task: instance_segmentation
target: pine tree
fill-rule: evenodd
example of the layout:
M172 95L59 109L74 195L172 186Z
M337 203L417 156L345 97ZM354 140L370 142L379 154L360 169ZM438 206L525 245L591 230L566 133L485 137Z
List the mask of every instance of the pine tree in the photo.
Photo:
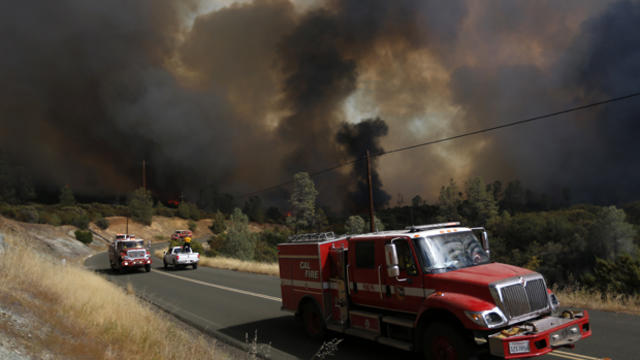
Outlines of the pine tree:
M462 202L462 197L458 187L454 180L450 179L449 185L441 187L438 203L440 215L439 218L443 221L448 221L461 220L461 217L458 211L458 209Z
M68 185L66 185L60 189L59 201L60 205L67 206L71 206L75 205L76 201L76 200L71 189Z
M292 214L287 220L287 224L292 227L296 231L309 229L313 226L316 215L316 198L318 194L315 188L315 186L308 173L304 172L300 172L294 175L294 188L290 200L290 204L292 208Z
M498 208L492 192L488 192L483 180L478 176L467 181L465 185L466 191L465 211L464 216L472 225L486 225L488 221L498 215Z
M348 234L356 234L363 233L365 228L365 222L363 218L357 215L353 215L355 216L350 216L347 220L345 227Z
M128 205L131 218L135 221L146 225L150 225L152 221L153 211L153 200L151 194L151 192L141 187L134 191L130 196Z

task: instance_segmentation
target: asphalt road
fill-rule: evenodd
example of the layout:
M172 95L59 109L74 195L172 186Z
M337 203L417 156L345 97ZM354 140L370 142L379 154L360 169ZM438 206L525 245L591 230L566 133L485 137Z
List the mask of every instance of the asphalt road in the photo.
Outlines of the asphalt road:
M270 357L276 359L311 358L322 344L308 339L301 326L291 314L280 310L280 292L279 279L274 277L200 267L195 271L191 269L163 270L161 259L155 258L150 274L143 271L116 275L110 271L106 253L101 253L87 259L85 263L87 267L105 275L109 280L125 287L129 282L137 293L165 310L205 331L210 332L231 342L246 343L247 336L250 340L257 334L258 343L264 344L261 349L270 351ZM614 359L640 359L640 317L606 312L590 311L593 335L577 344L575 349L556 351L539 359L563 359L590 360L607 358ZM409 353L358 338L336 334L335 337L344 338L334 359L385 359L407 357L415 359L419 357Z

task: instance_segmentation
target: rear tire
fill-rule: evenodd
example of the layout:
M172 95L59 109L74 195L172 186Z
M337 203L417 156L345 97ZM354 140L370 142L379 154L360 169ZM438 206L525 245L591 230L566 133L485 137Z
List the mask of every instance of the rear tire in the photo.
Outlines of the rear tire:
M196 270L198 266L198 264L196 263L194 263L192 264L193 270Z
M168 269L168 265L166 261L163 260L164 268L165 270Z
M303 305L302 310L302 319L304 326L305 330L310 338L315 339L321 339L325 337L326 331L326 325L321 313L317 307L313 302L308 302Z
M475 353L474 348L470 342L458 329L447 323L441 323L437 322L430 325L424 333L423 340L423 351L425 360L464 360L475 359Z

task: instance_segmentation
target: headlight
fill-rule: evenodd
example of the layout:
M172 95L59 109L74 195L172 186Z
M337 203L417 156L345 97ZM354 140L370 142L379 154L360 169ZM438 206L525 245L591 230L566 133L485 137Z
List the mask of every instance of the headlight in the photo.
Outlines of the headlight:
M478 325L482 327L488 328L492 328L500 326L507 323L507 320L505 316L499 308L495 307L494 309L479 312L465 311L465 315L473 322Z
M558 308L560 304L559 301L554 293L550 292L549 293L549 302L553 311L554 311Z

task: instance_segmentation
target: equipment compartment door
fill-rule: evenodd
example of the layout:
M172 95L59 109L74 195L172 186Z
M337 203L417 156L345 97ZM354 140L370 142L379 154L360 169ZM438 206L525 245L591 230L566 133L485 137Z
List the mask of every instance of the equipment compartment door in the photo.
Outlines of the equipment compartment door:
M346 284L346 267L345 263L346 259L346 252L344 248L330 248L329 258L331 269L331 276L329 280L331 292L331 305L332 319L344 325L348 317L348 304Z

